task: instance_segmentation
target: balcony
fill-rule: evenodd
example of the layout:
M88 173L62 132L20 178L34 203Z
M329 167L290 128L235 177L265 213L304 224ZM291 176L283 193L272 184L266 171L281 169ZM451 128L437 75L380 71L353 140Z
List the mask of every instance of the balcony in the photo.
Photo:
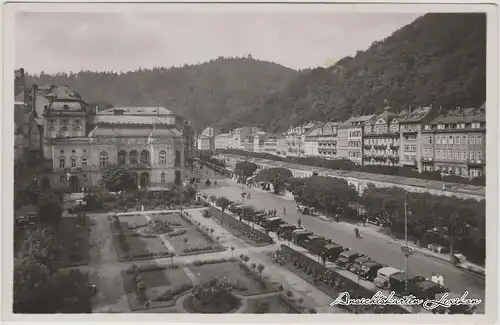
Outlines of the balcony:
M483 160L471 160L471 159L467 161L467 165L471 166L472 167L480 167L485 165L485 161Z

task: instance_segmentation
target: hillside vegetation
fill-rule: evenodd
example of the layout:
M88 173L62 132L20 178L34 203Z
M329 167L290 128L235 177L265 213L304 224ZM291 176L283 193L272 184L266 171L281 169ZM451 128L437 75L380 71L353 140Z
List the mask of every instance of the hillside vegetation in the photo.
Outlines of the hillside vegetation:
M354 57L347 57L328 68L317 68L309 73L300 75L283 90L270 96L249 114L238 116L238 121L263 126L266 130L283 131L290 124L298 124L313 120L343 120L349 118L354 111L360 114L378 113L385 105L385 101L395 110L409 106L443 105L443 109L479 106L484 103L486 94L486 16L482 14L453 14L427 14L397 31L383 41L375 42L367 51L358 51Z
M40 75L29 78L29 82L64 84L76 88L87 101L106 105L161 105L172 109L195 122L198 130L210 124L228 129L243 125L257 125L268 131L283 131L289 125L314 120L345 120L355 113L361 114L376 113L387 104L396 110L409 106L443 105L443 109L480 106L485 100L486 70L486 16L482 14L439 13L425 15L397 31L383 41L375 41L367 51L358 51L354 57L346 57L330 67L299 72L274 63L255 60L251 58L222 58L198 65L186 65L181 67L146 69L123 73L86 71L75 74Z
M180 67L145 69L124 73L84 71L74 74L59 73L55 75L42 74L28 77L28 82L42 85L51 83L70 86L76 89L86 101L108 107L112 105L154 106L159 105L172 109L196 123L196 127L200 129L210 124L217 124L223 120L231 121L233 115L258 105L260 100L275 92L282 90L299 72L275 63L255 60L250 56L245 58L221 58L197 65L186 65Z

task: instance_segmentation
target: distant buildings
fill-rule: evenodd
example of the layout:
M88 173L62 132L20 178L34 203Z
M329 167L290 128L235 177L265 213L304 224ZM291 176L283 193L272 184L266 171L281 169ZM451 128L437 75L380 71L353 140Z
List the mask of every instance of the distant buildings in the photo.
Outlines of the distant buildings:
M343 122L310 122L304 125L291 127L282 134L268 135L263 132L251 132L250 127L245 128L249 130L244 134L241 128L224 135L220 135L216 143L216 149L232 148L258 152L263 152L281 156L321 157L327 159L349 159L358 165L369 166L407 166L419 171L438 171L444 174L471 178L485 175L485 138L486 132L484 105L479 108L457 109L446 112L440 108L432 106L394 110L387 105L380 114L354 116ZM253 136L253 147L240 139ZM232 144L228 146L226 138L232 138Z
M219 134L219 130L213 128L213 127L210 126L206 128L197 136L196 142L196 146L198 150L214 150L216 149L215 140L216 136Z
M427 124L421 132L421 147L422 155L421 160L423 171L439 171L445 174L455 175L465 177L477 177L485 174L486 150L486 121L485 104L478 108L458 108L439 115Z

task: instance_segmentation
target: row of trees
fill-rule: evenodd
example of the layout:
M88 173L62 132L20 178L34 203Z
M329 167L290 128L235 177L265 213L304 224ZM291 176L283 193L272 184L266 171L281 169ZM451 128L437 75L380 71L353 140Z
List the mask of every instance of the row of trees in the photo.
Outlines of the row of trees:
M292 192L297 202L306 205L314 207L329 216L333 216L335 214L353 216L357 218L374 217L387 221L393 235L404 233L405 219L405 212L407 212L408 228L408 233L418 241L425 243L428 234L431 233L446 241L452 253L456 248L473 259L484 262L485 252L485 200L479 201L472 199L463 199L453 196L438 196L427 193L411 193L399 188L378 188L370 184L360 196L353 186L349 185L346 180L328 177L314 176L310 178L290 178L287 184L287 189Z
M378 174L389 175L437 181L443 181L453 183L470 184L480 186L485 186L485 177L483 176L474 178L470 180L462 177L451 175L447 176L443 176L438 172L417 172L410 167L390 166L359 166L350 160L346 159L333 159L333 160L316 157L281 157L267 153L249 152L238 149L225 149L218 152L239 155L245 157L263 159L313 167L317 167L336 170L363 172Z

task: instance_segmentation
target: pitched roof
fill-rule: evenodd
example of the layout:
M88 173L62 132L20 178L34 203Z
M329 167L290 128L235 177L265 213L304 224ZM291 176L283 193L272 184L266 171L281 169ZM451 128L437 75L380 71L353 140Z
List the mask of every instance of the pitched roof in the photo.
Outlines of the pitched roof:
M162 116L159 117L155 116L136 116L116 115L118 116L112 115L95 115L94 118L94 123L99 124L137 124L142 125L165 124L174 124L174 121L170 118Z
M350 118L346 121L341 124L344 125L351 125L351 123L356 123L358 122L362 124L371 119L375 117L377 115L371 114L373 115L369 115L355 116Z
M457 109L449 111L442 115L438 116L431 121L430 124L438 124L442 123L447 124L463 123L486 122L486 117L485 110L480 108L467 108L465 109Z
M141 116L154 115L170 115L176 113L164 107L136 107L118 106L112 108L106 109L98 112L97 115L113 115L116 110L124 112L121 114L125 115L137 115Z
M40 93L47 97L53 97L58 99L62 101L67 100L69 101L82 100L81 95L74 89L66 85L59 85L49 84L44 86L40 86L38 89Z
M380 119L381 118L385 120L388 123L393 119L391 118L395 116L398 115L393 112L391 112L389 107L385 107L387 108L384 108L384 111L376 116L376 120Z
M432 107L417 107L419 108L408 109L402 110L396 117L399 123L410 123L419 122L430 112L431 108Z

